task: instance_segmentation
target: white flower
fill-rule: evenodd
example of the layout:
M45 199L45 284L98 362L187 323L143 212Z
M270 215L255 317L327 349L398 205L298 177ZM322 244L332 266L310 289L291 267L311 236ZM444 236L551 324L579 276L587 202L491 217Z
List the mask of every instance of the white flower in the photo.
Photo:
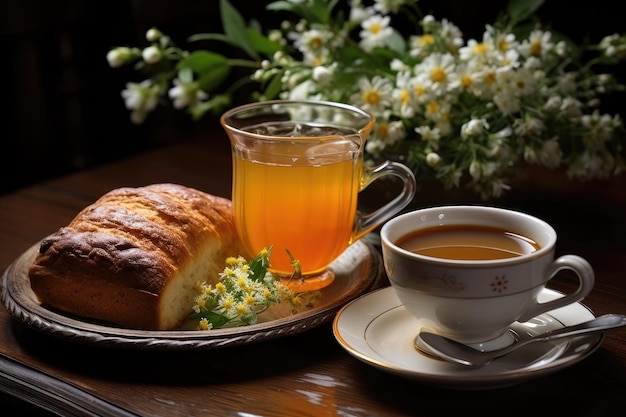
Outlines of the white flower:
M498 73L497 68L485 65L475 70L474 76L472 78L474 81L471 86L471 92L482 99L490 100L497 91L498 84L497 86Z
M439 141L441 137L441 130L438 128L433 128L429 126L419 126L415 128L415 132L419 134L422 140L427 142L433 150L439 150Z
M560 111L562 112L562 115L567 116L571 118L579 118L582 114L582 109L581 111L582 104L580 101L570 96L565 96L562 100Z
M473 39L470 39L467 44L459 49L459 56L462 61L471 61L486 62L492 49L492 45L488 43L480 42Z
M519 43L516 38L515 34L511 33L497 33L493 41L496 51L500 52L505 54L512 51L516 52L518 47L519 47ZM488 30L494 30L490 26Z
M401 60L396 58L393 58L390 64L390 69L395 72L405 72L410 71L410 66Z
M428 26L436 23L436 20L434 16L430 14L427 14L422 20L421 24L427 29L428 29Z
M430 47L432 47L436 39L432 34L424 34L419 36L411 35L409 39L411 50L410 48L409 55L412 57L416 58L427 54Z
M450 79L455 73L455 61L453 56L448 53L443 54L437 53L433 53L424 59L422 63L417 65L415 69L418 79L422 80L432 89L438 93L442 93L448 90Z
M534 137L540 136L546 128L544 122L540 119L533 117L528 117L524 119L517 119L513 126L515 134L521 137L527 136Z
M554 45L551 41L552 33L547 31L533 30L528 39L523 42L520 46L520 52L528 57L532 56L540 58L544 58L552 49Z
M179 78L173 80L175 86L170 89L168 93L169 96L173 101L174 108L181 109L188 106L193 106L207 99L208 95L204 91L200 90L198 84L195 82L187 82L183 81Z
M147 30L146 35L146 40L150 42L155 42L159 40L163 35L161 31L154 27Z
M560 148L559 144L557 140L553 138L544 142L538 156L541 163L545 166L552 169L556 168L560 165L562 157L562 152Z
M536 150L529 146L526 146L524 149L523 156L524 160L530 164L534 164L538 163L539 159Z
M472 66L465 63L461 63L455 67L455 72L449 75L449 89L453 91L471 91L472 87L477 79L479 73L474 71L473 70Z
M298 84L288 92L288 98L292 100L303 100L310 99L312 94L315 90L315 83L311 80L307 80Z
M481 178L482 174L482 167L480 162L476 160L473 160L470 165L469 168L469 173L474 180L477 180Z
M381 151L385 149L386 145L382 140L374 138L372 138L367 141L366 140L366 144L365 148L368 153L372 155L379 155Z
M521 101L512 89L502 89L493 96L494 103L496 104L503 115L509 115L515 113L519 111L521 107Z
M392 93L393 99L393 103L392 105L393 109L403 117L410 118L414 116L413 94L411 82L411 74L408 72L398 72L396 80L396 85Z
M313 79L320 84L324 84L328 83L332 79L333 75L331 70L327 67L322 66L318 66L314 68L313 73Z
M576 74L570 72L561 75L557 81L556 90L559 93L563 95L574 95L577 89Z
M444 40L446 47L449 51L456 51L464 44L462 32L456 25L444 18L440 21L441 26L439 30L440 34Z
M445 124L449 123L449 114L451 106L451 103L446 101L441 101L435 98L434 98L427 103L426 102L424 115L428 120L436 123L443 134L445 129Z
M474 136L478 136L483 134L485 130L489 128L489 125L485 119L474 119L474 118L462 125L461 130L461 137L465 139Z
M136 124L142 124L149 112L155 109L158 103L158 99L160 94L160 90L158 86L152 84L152 80L145 80L140 83L127 83L125 88L121 93L127 109L131 110L131 121Z
M376 124L371 135L374 140L378 140L388 147L405 138L406 134L403 123L400 121L392 121L388 119L388 115L384 115L376 120Z
M154 64L160 61L162 57L162 53L160 49L156 46L150 46L145 48L142 52L142 58L149 64Z
M113 49L108 52L106 57L109 65L113 68L121 67L132 59L134 55L132 49L128 47L118 47Z
M614 118L607 114L601 114L596 109L593 113L581 116L581 124L590 131L590 137L595 141L600 142L604 142L610 139L616 124Z
M442 161L441 157L436 153L434 152L429 152L426 156L426 163L431 167L436 167L440 165Z
M372 7L364 7L361 0L350 0L350 9L349 20L350 22L359 24L368 18L372 16L375 12Z
M390 80L375 75L371 80L367 78L362 78L358 80L358 86L360 91L352 96L350 101L366 110L376 113L380 113L391 104L392 96L393 86Z
M376 47L380 47L385 46L387 40L393 33L393 28L389 27L390 20L389 16L374 15L361 22L362 29L360 33L361 40L358 45L366 51L371 51Z
M288 37L294 41L294 46L300 50L304 57L303 61L310 65L321 65L326 63L329 53L328 44L334 35L331 32L315 28L301 32L289 32Z

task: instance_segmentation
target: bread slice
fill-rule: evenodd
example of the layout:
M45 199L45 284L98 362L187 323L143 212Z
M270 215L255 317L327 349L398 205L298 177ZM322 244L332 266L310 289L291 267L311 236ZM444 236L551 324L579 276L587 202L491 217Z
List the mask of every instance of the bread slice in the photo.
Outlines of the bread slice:
M41 303L71 314L134 329L161 330L177 328L191 312L198 282L216 283L224 267L226 258L230 256L246 255L239 243L234 224L230 200L176 184L155 184L138 188L120 188L111 191L83 210L65 227L42 241L39 252L29 271L31 287Z

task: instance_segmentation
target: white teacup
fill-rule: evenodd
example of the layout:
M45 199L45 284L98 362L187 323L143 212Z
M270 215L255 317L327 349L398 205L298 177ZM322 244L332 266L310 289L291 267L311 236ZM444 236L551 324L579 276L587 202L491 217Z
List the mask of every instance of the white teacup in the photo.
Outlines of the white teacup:
M564 255L554 260L554 254L557 235L554 229L544 221L520 212L484 206L444 206L418 210L401 215L385 223L381 231L382 252L386 271L393 288L404 307L419 320L422 329L434 332L467 344L477 344L486 350L507 346L514 340L508 327L515 322L525 322L545 312L579 302L592 290L595 281L593 269L585 259L575 255ZM441 249L441 253L426 255L413 252L409 247L427 252L426 246L451 246L465 244L454 240L463 238L446 234L465 235L471 246L484 237L487 241L478 246L504 245L502 238L515 247L506 250L520 253L502 259L477 248L477 257L487 259L470 259L474 254L466 256L460 252L446 253L450 248ZM576 291L552 301L539 303L537 299L549 280L563 269L573 271L580 281ZM431 239L431 243L424 243L424 239ZM449 256L456 259L449 259L438 256ZM516 241L510 243L511 235ZM494 230L494 239L489 235Z

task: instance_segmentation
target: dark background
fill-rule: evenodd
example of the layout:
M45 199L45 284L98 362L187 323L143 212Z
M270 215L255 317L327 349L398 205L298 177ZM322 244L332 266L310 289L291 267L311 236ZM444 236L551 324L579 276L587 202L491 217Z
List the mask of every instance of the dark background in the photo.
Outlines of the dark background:
M161 107L140 126L132 125L120 94L126 83L137 76L132 69L111 69L106 62L106 54L111 47L125 45L138 46L145 45L145 31L155 24L182 46L187 36L200 32L222 32L217 0L0 0L0 73L3 84L0 95L3 105L0 128L1 170L0 194L43 180L152 148L207 129L220 129L216 119L209 117L195 123L183 112ZM583 3L584 7L573 7L576 3L565 0L548 0L538 13L543 21L578 41L587 36L597 42L605 35L626 30L616 2L605 0ZM423 11L432 11L437 18L447 18L463 30L465 39L481 37L485 24L493 21L506 2L493 0L421 0L419 4ZM247 17L254 16L267 28L275 28L282 17L264 10L268 1L232 0L235 7ZM617 112L624 114L620 100L611 102Z

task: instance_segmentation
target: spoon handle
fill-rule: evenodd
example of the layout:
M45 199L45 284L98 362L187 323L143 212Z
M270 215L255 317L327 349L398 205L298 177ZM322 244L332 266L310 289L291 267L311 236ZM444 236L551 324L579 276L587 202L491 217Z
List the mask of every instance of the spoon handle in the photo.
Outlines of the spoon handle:
M584 334L596 332L601 332L606 330L624 326L626 325L626 316L618 314L607 314L588 321L576 325L570 326L548 332L535 336L535 338L546 341L558 338L574 336L580 334Z
M502 356L517 348L530 343L538 341L545 341L569 337L584 334L602 332L619 327L626 326L626 316L619 314L606 314L585 322L573 326L569 326L543 333L521 342L517 343L498 351L497 356Z

